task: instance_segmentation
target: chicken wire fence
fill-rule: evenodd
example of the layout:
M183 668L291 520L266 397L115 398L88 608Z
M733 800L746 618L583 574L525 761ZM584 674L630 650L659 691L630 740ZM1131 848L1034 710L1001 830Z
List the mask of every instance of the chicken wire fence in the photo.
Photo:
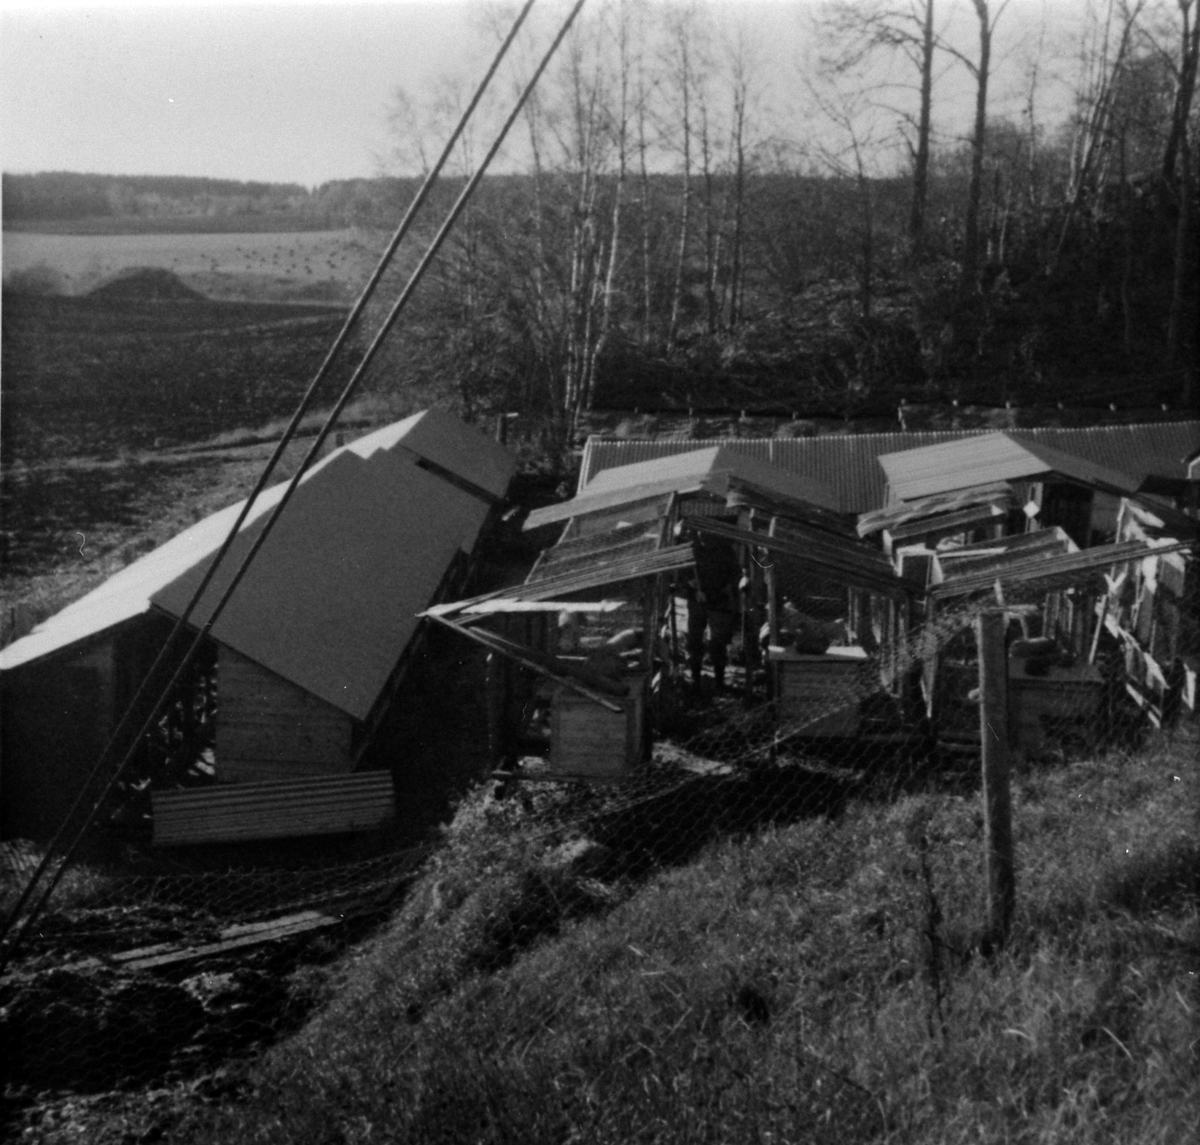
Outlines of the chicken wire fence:
M478 970L497 967L568 920L610 909L656 871L685 862L716 841L839 811L851 799L889 800L935 783L970 794L979 785L980 701L976 619L1002 608L1007 619L1008 739L1013 767L1031 769L1137 747L1150 732L1194 721L1200 610L1193 560L1166 576L1157 558L1067 584L1002 584L972 599L939 599L921 615L868 602L849 619L817 604L828 585L780 577L780 600L805 600L810 612L776 624L791 645L772 648L760 616L748 617L730 645L728 677L720 689L707 649L694 680L684 638L667 639L649 706L653 733L643 761L616 780L587 782L557 777L549 758L529 757L475 785L429 847L392 849L358 861L320 861L321 846L287 869L214 869L143 850L111 865L79 863L67 871L0 982L0 1031L11 1048L9 1084L18 1095L53 1089L82 1092L182 1078L261 1047L298 1026L322 997L323 966L382 923L453 931L456 947ZM38 859L34 849L9 843L2 876L11 903ZM815 624L832 642L820 653L802 652Z

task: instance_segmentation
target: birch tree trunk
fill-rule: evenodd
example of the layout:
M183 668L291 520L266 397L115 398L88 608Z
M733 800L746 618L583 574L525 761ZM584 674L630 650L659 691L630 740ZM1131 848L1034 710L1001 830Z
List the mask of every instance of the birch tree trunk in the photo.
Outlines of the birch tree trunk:
M915 253L920 254L925 243L925 220L928 195L928 178L932 116L932 95L935 40L934 27L934 0L925 0L920 49L920 101L918 115L917 140L914 157L912 197L909 222L909 236Z
M979 23L979 59L973 70L976 78L976 96L974 125L971 144L971 162L967 204L965 217L961 288L964 293L974 293L979 283L979 220L982 195L983 163L986 144L986 123L988 84L990 68L992 26L987 0L972 0Z

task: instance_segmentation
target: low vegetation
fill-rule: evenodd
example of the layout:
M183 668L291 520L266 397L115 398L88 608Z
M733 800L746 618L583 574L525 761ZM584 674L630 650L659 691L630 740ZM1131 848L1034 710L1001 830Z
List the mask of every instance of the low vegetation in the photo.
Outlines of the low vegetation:
M606 876L604 848L521 828L536 809L480 791L464 803L421 881L385 930L343 960L326 991L330 1000L306 1028L255 1062L203 1084L44 1112L29 1134L39 1139L113 1141L152 1132L176 1141L404 1142L1102 1142L1168 1145L1193 1139L1200 1125L1200 1073L1196 1041L1200 955L1200 790L1191 731L1130 757L1119 755L1021 774L1015 780L1015 816L1020 872L1018 915L1011 944L989 959L978 952L982 918L978 797L972 792L933 792L857 801L837 817L819 817L713 841L690 863L661 869L642 885Z

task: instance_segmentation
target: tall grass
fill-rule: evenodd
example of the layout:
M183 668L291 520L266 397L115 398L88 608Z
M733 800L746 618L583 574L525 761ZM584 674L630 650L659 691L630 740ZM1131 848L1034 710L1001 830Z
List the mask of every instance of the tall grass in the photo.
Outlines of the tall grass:
M712 843L690 864L662 871L640 886L604 881L603 866L562 863L562 842L521 831L521 805L478 796L468 802L418 887L385 930L343 962L329 1003L304 1030L243 1071L235 1088L206 1104L175 1104L156 1129L179 1141L367 1142L955 1142L1178 1145L1200 1132L1200 855L1195 736L1159 742L1136 759L1117 756L1017 776L1013 795L1019 864L1018 910L1012 940L1000 954L982 957L981 828L977 796L927 792Z
M925 794L713 845L690 866L667 871L599 916L582 916L506 960L488 959L489 920L510 912L545 858L517 847L503 865L470 870L470 846L459 853L463 882L446 866L437 867L387 932L347 963L338 997L317 1019L253 1070L249 1097L179 1126L180 1140L480 1142L1084 1142L1182 1143L1200 1131L1200 848L1196 833L1200 790L1190 741L1158 744L1139 759L1115 757L1019 777L1014 797L1021 887L1013 941L990 960L981 956L980 825L976 798Z

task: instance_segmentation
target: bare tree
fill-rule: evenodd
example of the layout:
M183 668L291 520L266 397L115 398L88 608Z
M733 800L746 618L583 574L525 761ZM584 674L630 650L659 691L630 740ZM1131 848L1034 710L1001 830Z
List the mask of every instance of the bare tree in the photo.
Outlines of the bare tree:
M1178 64L1175 70L1175 90L1168 138L1163 157L1162 172L1165 179L1174 180L1178 156L1188 148L1189 119L1197 78L1197 66L1200 59L1200 14L1195 11L1192 0L1176 0L1180 23ZM1185 160L1183 178L1187 179L1187 165Z
M913 133L907 139L912 165L912 191L909 218L909 236L914 249L920 251L924 242L930 168L935 54L940 44L935 27L935 0L835 0L820 10L820 24L833 47L822 63L826 69L841 75L857 72L870 56L881 53L901 53L917 73L918 106L915 114L906 110L900 114Z
M737 29L729 50L730 78L732 108L730 134L730 154L733 183L733 211L728 296L728 324L731 331L738 326L743 303L744 256L746 209L746 188L748 172L748 106L751 96L751 83L755 68L744 25Z
M984 157L986 146L988 88L991 65L992 39L995 27L1009 0L1004 0L993 16L989 9L989 0L972 0L978 22L979 52L977 60L972 60L957 52L976 80L976 90L974 124L971 139L971 165L964 225L964 244L961 279L962 289L966 292L975 291L979 280L979 225L982 190Z
M1136 0L1131 6L1122 0L1109 0L1103 18L1091 32L1083 48L1084 86L1078 97L1079 107L1078 122L1071 153L1066 209L1054 257L1060 255L1081 208L1100 180L1099 175L1113 151L1112 119L1119 78L1126 68L1133 41L1135 25L1146 0Z
M678 230L670 309L666 337L667 349L673 348L677 337L681 313L691 227L692 187L693 99L695 83L694 64L694 47L696 8L690 5L673 9L668 15L668 34L667 63L668 85L677 100L677 121L673 125L678 134L678 149L681 159L681 184Z
M843 89L822 90L815 84L809 83L809 91L818 109L834 126L845 142L838 148L822 145L818 149L824 164L839 179L852 180L855 187L859 213L858 240L859 252L858 267L859 307L861 319L868 321L872 316L876 262L876 212L873 182L868 166L868 157L878 151L878 141L874 138L865 97L862 92L848 92Z
M1176 0L1178 47L1177 53L1159 48L1172 73L1174 88L1167 139L1162 160L1163 183L1175 190L1178 204L1175 239L1171 302L1168 313L1166 356L1170 367L1182 367L1184 374L1180 395L1183 406L1190 406L1195 398L1195 362L1185 363L1184 344L1194 323L1187 317L1195 303L1188 300L1193 292L1195 251L1193 210L1195 193L1194 150L1192 137L1191 110L1200 55L1200 14L1195 11L1193 0Z

